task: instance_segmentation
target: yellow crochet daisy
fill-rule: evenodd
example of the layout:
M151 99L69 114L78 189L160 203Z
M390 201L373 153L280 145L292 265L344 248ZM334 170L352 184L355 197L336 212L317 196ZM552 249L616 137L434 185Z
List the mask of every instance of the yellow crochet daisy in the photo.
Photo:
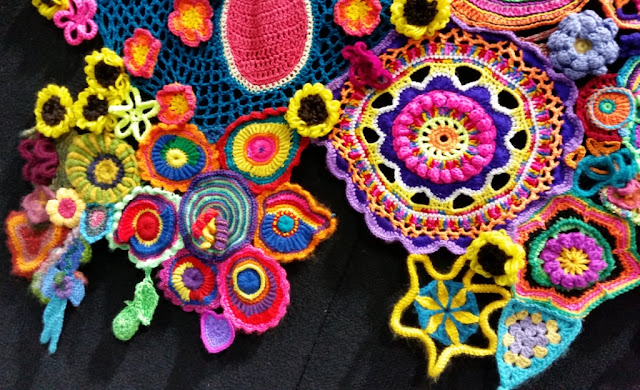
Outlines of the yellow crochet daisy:
M314 84L305 84L301 90L296 91L295 95L289 102L288 110L285 115L285 118L291 128L296 129L301 136L314 138L318 138L328 134L339 120L340 112L340 102L333 99L332 92L319 83Z
M507 286L515 284L517 280L517 273L525 264L525 252L522 246L513 242L511 238L504 230L479 233L478 237L471 242L464 257L470 261L470 268L479 274L487 278L494 278L496 284L503 286Z
M66 133L75 125L74 115L72 110L73 100L67 88L56 85L50 84L39 92L36 106L34 111L36 118L36 129L46 137L57 138Z
M73 106L73 110L76 120L76 124L79 128L88 130L94 133L99 134L105 131L111 131L115 126L117 122L117 117L113 114L109 112L109 107L119 105L122 101L117 95L105 93L106 90L95 88L90 86L81 92Z
M52 223L57 226L63 226L71 229L79 225L80 218L86 207L84 201L80 199L76 191L72 189L60 188L56 193L56 199L49 200L46 205L46 210Z
M450 4L451 0L394 0L391 6L391 22L395 27L398 32L412 39L419 39L432 36L439 30L445 27L450 18Z
M51 20L56 12L60 10L64 10L68 9L69 5L69 0L32 0L32 5L37 8L38 12L43 16L50 20Z
M101 51L95 51L90 55L85 57L86 64L85 68L86 80L89 86L94 88L103 90L103 94L116 94L118 98L123 99L127 97L130 87L130 83L129 76L126 74L123 59L110 49L102 47Z

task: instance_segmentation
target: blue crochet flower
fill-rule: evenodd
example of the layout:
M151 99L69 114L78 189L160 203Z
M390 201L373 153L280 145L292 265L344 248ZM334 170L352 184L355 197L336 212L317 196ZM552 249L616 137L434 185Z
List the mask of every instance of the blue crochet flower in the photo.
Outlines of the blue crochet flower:
M550 51L550 59L555 69L561 71L573 81L589 75L602 75L607 73L607 65L612 63L618 58L619 47L614 39L619 29L611 18L603 19L592 10L588 10L581 13L571 14L561 21L557 30L549 37L548 44Z

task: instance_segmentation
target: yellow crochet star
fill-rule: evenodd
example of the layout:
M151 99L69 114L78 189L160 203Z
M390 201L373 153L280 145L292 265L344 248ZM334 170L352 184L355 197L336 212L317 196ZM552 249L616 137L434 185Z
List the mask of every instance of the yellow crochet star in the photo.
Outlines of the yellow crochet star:
M390 321L390 325L393 331L400 336L408 338L416 338L424 344L427 352L428 366L428 375L435 378L440 375L452 357L459 355L490 356L495 354L498 342L496 332L490 327L488 319L492 313L506 306L511 297L510 291L503 287L492 284L473 284L472 279L477 273L470 268L461 280L466 290L475 294L487 293L500 295L497 298L482 308L477 319L480 331L488 341L488 345L484 347L474 346L462 343L454 338L452 344L439 351L434 340L429 333L429 329L423 329L419 327L403 324L402 320L405 310L410 307L419 295L420 283L417 271L418 265L422 265L428 274L436 281L446 281L456 278L468 260L463 255L457 259L448 273L443 274L435 270L428 256L412 254L407 259L410 281L410 287L405 296L398 301L394 308Z

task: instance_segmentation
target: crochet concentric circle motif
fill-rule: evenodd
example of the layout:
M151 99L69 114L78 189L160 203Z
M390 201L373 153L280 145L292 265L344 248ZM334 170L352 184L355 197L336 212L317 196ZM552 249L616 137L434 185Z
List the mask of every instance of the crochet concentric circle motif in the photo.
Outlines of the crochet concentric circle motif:
M259 208L258 223L254 245L264 250L266 254L281 262L304 259L313 252L318 243L326 238L335 231L337 221L330 211L317 203L308 192L297 185L285 183L272 192L264 192L257 200Z
M268 109L261 113L254 113L240 118L229 126L225 134L220 140L220 145L225 145L219 152L220 165L224 169L228 169L239 173L248 181L253 192L259 193L267 189L272 189L289 180L292 168L298 164L302 152L309 142L308 138L304 138L288 126L283 116L287 108L279 109Z
M410 101L396 117L392 126L393 145L398 158L404 161L408 169L422 177L438 184L451 183L455 181L465 181L477 174L491 161L495 148L496 129L491 118L478 103L471 99L452 92L435 90L419 96Z
M517 229L518 239L529 253L530 267L521 270L515 288L516 296L536 303L540 305L558 309L573 317L584 317L599 304L620 294L640 284L640 258L636 250L635 230L629 222L616 216L612 215L590 201L581 199L571 194L553 198L529 216L521 216L522 222Z
M113 233L107 236L112 246L129 250L129 258L140 268L154 268L166 259L170 257L184 245L178 233L178 211L179 197L169 192L147 186L137 188L121 202L115 205L116 212L114 216L114 224Z
M430 39L403 44L395 42L380 58L393 77L393 83L386 89L358 88L347 82L342 91L344 109L340 124L325 143L329 150L327 160L334 173L349 183L347 194L352 205L365 214L369 226L374 233L387 240L400 240L411 253L429 253L444 245L459 254L478 233L506 224L541 195L565 190L571 185L567 181L570 172L562 161L562 145L577 145L582 136L570 109L574 87L564 79L558 77L539 60L530 65L527 60L529 52L508 41L491 43L481 36L454 29Z
M114 203L119 201L132 190L140 184L139 172L134 149L124 141L115 138L111 135L105 133L104 135L88 134L74 136L72 144L69 148L65 165L67 175L72 184L85 201L99 203Z
M221 290L221 306L227 311L233 313L231 320L235 327L244 331L261 333L276 325L284 314L284 310L289 302L289 286L284 269L273 259L267 256L259 249L249 246L237 252L221 265L218 280Z
M140 147L137 153L137 157L140 164L142 178L169 191L186 191L193 178L200 173L217 168L217 152L208 142L203 134L193 124L181 125L166 125L161 123L151 129L150 134L140 143Z
M159 288L164 291L165 296L175 304L180 306L186 311L193 311L202 312L208 309L216 309L219 305L219 296L217 282L216 280L218 269L215 264L207 263L191 255L185 250L177 253L174 257L163 262L162 269L159 274L160 279Z
M224 255L228 255L243 246L248 244L255 230L257 210L256 201L252 195L245 180L239 175L233 172L221 170L200 175L193 180L188 190L183 197L180 206L180 231L186 246L192 254L204 260L222 260ZM206 233L202 235L202 229L197 222L205 218L206 225L217 219L224 219L225 238L216 237L213 246ZM215 213L208 217L207 210L211 210ZM219 225L216 230L220 229Z

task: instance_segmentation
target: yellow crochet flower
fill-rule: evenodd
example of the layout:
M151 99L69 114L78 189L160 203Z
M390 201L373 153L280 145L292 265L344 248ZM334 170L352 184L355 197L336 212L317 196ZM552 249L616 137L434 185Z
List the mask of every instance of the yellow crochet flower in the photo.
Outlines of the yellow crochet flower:
M38 12L43 16L50 20L53 18L54 14L60 10L64 10L68 9L69 5L69 0L32 0L32 5L37 8Z
M340 102L333 99L332 92L319 83L314 84L305 84L301 90L296 91L295 95L289 102L288 110L285 115L285 118L291 128L296 129L301 136L314 138L318 138L328 134L339 120L340 112Z
M90 86L81 92L73 106L73 110L76 120L76 124L79 128L88 130L94 133L99 134L105 131L111 131L115 126L117 122L117 118L114 114L109 112L109 107L119 105L122 101L117 95L105 93L106 90L95 88Z
M73 100L67 88L52 84L39 91L36 106L34 111L36 118L36 129L46 137L57 138L66 133L75 125L74 115L72 110Z
M472 241L463 257L470 261L470 268L479 274L487 278L493 277L496 284L503 286L507 286L515 284L517 280L517 273L525 264L525 252L521 245L514 243L511 238L504 230L479 233L478 237Z
M129 76L126 74L123 59L110 49L102 47L101 51L95 51L90 55L85 57L86 64L85 68L86 80L89 86L97 89L101 89L104 94L114 94L120 99L124 99L128 94L130 87L130 83Z
M439 30L445 27L450 18L450 4L451 0L394 0L391 6L391 22L395 27L398 32L412 39L419 39L432 36Z
M80 218L86 207L85 203L79 197L76 191L72 189L60 188L56 193L56 199L49 200L46 205L46 210L52 223L57 226L63 226L71 229L77 226L80 222Z

